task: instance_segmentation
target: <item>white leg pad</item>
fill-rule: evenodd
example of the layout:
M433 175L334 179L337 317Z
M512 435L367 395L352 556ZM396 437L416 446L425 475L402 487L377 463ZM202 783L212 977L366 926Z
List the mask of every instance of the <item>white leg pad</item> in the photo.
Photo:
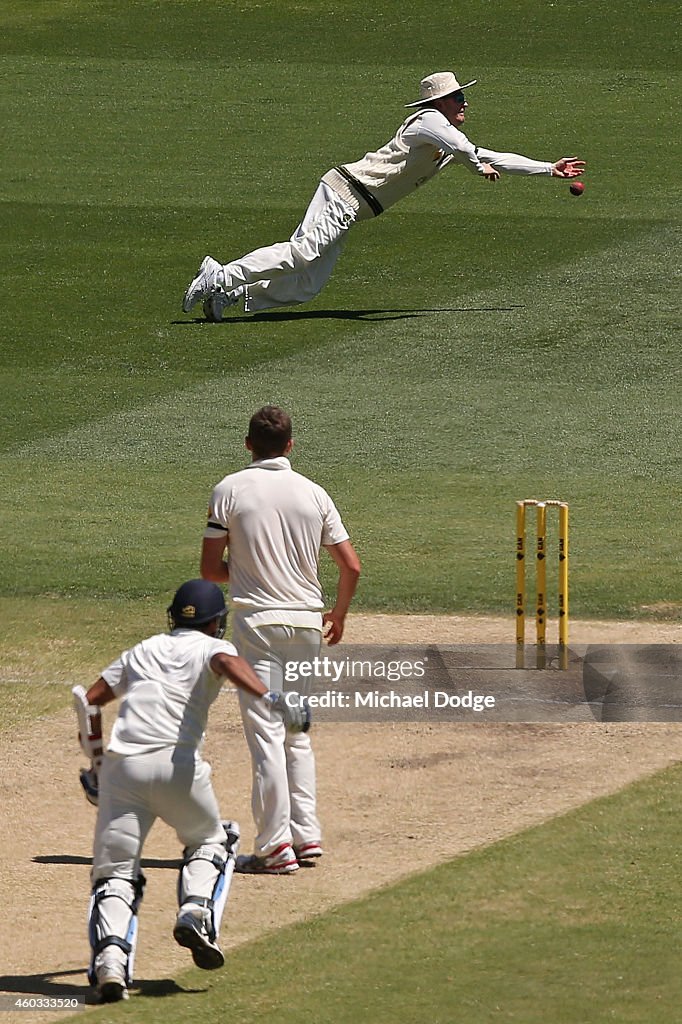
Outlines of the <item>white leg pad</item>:
M140 875L136 883L122 878L99 879L94 885L90 902L88 923L92 956L88 977L92 985L96 984L98 972L104 965L114 963L123 967L128 986L132 985L137 932L137 913L144 885L144 876Z
M239 827L236 822L223 822L227 839L222 843L185 848L178 886L178 902L180 912L201 907L210 912L210 924L208 929L212 942L217 939L230 887L239 845Z

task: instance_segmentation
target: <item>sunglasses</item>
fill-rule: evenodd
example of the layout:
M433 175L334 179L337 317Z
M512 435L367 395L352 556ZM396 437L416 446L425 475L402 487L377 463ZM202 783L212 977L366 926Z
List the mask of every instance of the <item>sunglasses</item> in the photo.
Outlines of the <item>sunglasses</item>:
M457 92L450 94L450 98L454 100L458 103L465 103L466 99L463 91L457 91Z

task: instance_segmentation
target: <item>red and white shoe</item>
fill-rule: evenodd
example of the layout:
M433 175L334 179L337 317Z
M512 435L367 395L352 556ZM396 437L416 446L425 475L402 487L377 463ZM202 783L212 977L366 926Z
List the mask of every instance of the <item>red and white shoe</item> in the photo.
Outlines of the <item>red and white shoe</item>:
M312 841L294 846L294 851L298 861L316 859L323 856L323 849L319 841Z
M267 855L262 857L255 855L237 857L235 871L239 873L278 875L289 874L298 870L299 866L297 857L290 844L284 843Z

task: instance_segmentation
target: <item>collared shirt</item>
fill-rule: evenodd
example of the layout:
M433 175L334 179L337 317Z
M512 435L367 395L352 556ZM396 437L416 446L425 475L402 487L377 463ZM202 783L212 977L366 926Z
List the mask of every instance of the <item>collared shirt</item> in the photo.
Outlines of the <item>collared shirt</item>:
M324 604L318 573L319 547L338 544L349 538L333 501L323 488L292 469L287 456L253 461L248 467L224 478L213 490L204 538L223 537L228 533L230 602L235 610L247 614L251 625L280 624L322 628L321 614Z

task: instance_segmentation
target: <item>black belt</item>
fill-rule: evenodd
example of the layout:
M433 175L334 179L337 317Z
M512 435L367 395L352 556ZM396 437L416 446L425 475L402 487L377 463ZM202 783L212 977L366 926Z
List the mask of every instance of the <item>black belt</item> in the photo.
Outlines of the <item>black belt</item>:
M365 201L372 210L375 216L377 216L384 212L382 205L363 183L354 178L344 166L337 166L335 170L340 173Z

